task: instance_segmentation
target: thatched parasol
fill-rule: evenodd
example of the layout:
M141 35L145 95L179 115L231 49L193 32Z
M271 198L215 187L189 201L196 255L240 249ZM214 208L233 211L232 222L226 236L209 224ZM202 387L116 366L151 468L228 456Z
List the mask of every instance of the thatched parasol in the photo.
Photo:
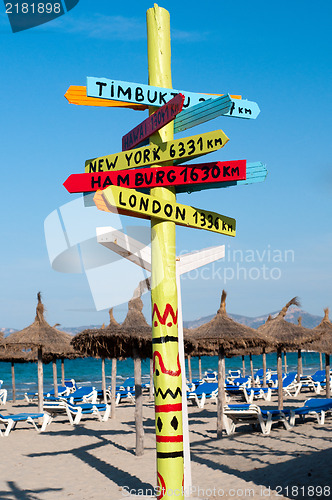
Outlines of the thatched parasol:
M141 359L152 358L152 339L151 328L146 321L142 313L143 305L141 298L137 297L132 299L128 304L128 313L124 321L121 326L116 323L112 315L110 324L105 328L97 330L86 330L75 336L72 340L72 345L81 352L83 352L88 355L112 358L112 360L130 357L134 359L135 393L135 414L136 436L136 455L142 455L144 449L143 440L144 436L142 414L141 366ZM112 403L114 400L114 405L112 413L114 416L115 400L115 394L116 380L112 378Z
M268 338L264 336L264 333L259 333L255 330L245 325L236 322L229 317L226 312L226 293L223 289L222 294L220 307L215 317L209 322L194 329L190 330L190 334L187 333L184 340L186 353L193 356L206 355L213 356L218 354L218 398L217 437L221 437L223 426L223 409L225 402L225 356L230 357L240 355L253 349L262 349L269 344Z
M277 361L278 383L278 408L283 409L282 369L282 350L295 351L302 348L305 343L311 342L315 339L315 335L312 330L287 322L284 318L289 307L292 305L300 306L298 298L294 297L287 303L275 318L271 319L257 329L259 331L267 335L275 344L277 348Z
M0 362L4 362L11 363L12 392L12 399L15 404L16 398L15 370L15 364L19 363L26 363L31 362L33 363L37 361L36 353L26 351L18 346L10 346L6 347L3 343L3 345L0 344Z
M324 311L324 317L319 325L312 330L316 333L320 335L320 338L311 343L308 347L313 350L321 353L325 353L325 359L326 381L326 397L329 398L331 397L331 388L328 382L330 379L330 356L332 353L332 324L329 319L329 310L327 307Z
M43 398L43 356L53 360L53 372L55 395L57 391L56 368L56 359L64 357L75 357L76 353L70 344L72 338L69 334L56 329L48 324L44 317L44 306L41 300L41 294L39 291L37 295L38 303L36 309L36 316L34 322L29 326L20 331L15 332L5 339L5 345L29 348L33 350L37 350L38 366L38 411L42 412Z

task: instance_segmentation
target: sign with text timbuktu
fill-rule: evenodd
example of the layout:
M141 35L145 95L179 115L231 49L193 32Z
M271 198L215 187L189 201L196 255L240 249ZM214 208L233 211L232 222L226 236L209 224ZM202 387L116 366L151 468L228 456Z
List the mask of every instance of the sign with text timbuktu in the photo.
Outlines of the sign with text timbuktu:
M70 175L64 183L64 187L71 193L88 192L96 191L107 187L111 185L136 189L170 186L199 186L203 184L213 188L216 183L231 181L246 180L246 160L233 160L235 161L183 165L180 167L174 166L150 167L120 171L74 174Z
M146 119L129 132L122 137L122 151L127 150L135 147L154 133L170 122L181 112L183 107L184 97L182 94L178 94L163 106L159 108Z
M154 144L129 151L125 151L118 153L87 160L85 163L85 173L112 171L115 170L121 170L150 165L162 162L173 161L180 163L220 149L226 144L229 139L222 130L218 130L180 139L164 142L159 145Z
M116 186L111 186L103 190L97 191L94 197L94 201L98 209L111 212L148 219L152 217L166 221L171 221L176 224L199 229L203 229L221 234L231 236L235 236L236 232L236 220L220 214L173 202L169 202L151 195L143 194L131 189L123 188Z

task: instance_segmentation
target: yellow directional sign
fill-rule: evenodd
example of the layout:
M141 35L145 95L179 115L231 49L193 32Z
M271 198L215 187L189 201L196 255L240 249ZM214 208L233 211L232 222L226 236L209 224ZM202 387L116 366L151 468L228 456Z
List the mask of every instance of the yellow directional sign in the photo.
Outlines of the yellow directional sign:
M172 221L177 224L195 228L202 229L230 236L235 236L236 232L236 223L235 219L216 213L177 203L171 203L153 196L141 193L135 190L116 186L110 186L103 190L97 191L94 197L94 202L99 210L112 212L149 219L152 217L163 220Z
M181 163L187 160L195 158L217 150L223 147L229 139L222 130L218 130L180 139L165 142L159 145L152 144L152 145L101 157L85 161L85 173L100 172L105 172L139 167L169 161L176 161L176 163Z

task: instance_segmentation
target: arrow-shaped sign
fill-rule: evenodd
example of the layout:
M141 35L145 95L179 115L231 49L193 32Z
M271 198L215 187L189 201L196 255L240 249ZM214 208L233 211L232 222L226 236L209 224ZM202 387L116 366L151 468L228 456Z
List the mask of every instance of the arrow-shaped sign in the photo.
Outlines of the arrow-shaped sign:
M178 163L182 163L188 159L192 159L217 150L223 147L229 139L222 130L218 130L181 139L165 142L158 145L153 145L119 153L96 158L85 162L85 172L87 173L129 169L167 161L175 161Z
M181 112L183 107L184 97L182 94L178 94L163 106L159 108L145 120L125 135L122 138L122 150L125 151L134 148L164 126L169 123Z
M151 195L140 193L134 190L123 188L116 186L111 186L103 190L97 191L94 197L94 201L98 209L100 210L148 219L155 218L167 221L171 221L177 224L195 228L202 229L230 236L235 236L236 232L236 223L235 219L216 213L181 204L168 202Z
M87 77L87 96L90 97L112 101L117 101L157 107L165 104L177 94L182 93L185 97L183 107L188 108L210 99L219 97L226 94L215 95L182 91L159 87L154 87L149 85L108 79L103 78ZM233 96L235 99L229 112L225 113L225 116L253 119L257 117L260 111L257 103L248 100L236 99L240 96Z
M136 189L171 186L184 186L186 191L191 190L192 186L197 186L197 190L211 187L215 187L215 183L240 180L246 180L246 160L238 160L234 161L184 165L181 167L174 166L151 167L136 169L130 169L121 171L75 174L69 176L63 185L70 193L89 192L100 190L112 185Z

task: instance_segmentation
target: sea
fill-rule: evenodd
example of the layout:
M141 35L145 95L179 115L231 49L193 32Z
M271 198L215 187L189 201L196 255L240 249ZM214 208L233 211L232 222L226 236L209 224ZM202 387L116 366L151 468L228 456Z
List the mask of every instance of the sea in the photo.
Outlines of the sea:
M93 386L101 389L101 359L91 358L80 358L78 359L64 361L65 371L65 378L74 379L78 386ZM28 363L24 364L18 363L15 368L16 399L24 399L24 393L37 391L37 363ZM309 375L320 369L320 360L318 352L302 352L303 375ZM134 375L134 364L132 359L117 361L117 385ZM3 382L2 388L8 389L8 398L12 399L12 387L11 364L7 362L0 362L0 378ZM205 371L217 371L218 361L218 356L201 356L201 363L203 376ZM53 374L52 363L43 366L44 392L52 389L53 383ZM286 355L287 370L285 368L283 355L283 370L288 372L297 371L297 352L291 352ZM226 359L226 375L231 370L242 369L242 356ZM142 382L149 382L150 360L142 360ZM267 362L267 369L276 370L277 362L277 353L266 354ZM192 379L199 379L199 369L198 358L191 358ZM108 388L111 384L111 360L105 359L106 383ZM253 356L254 371L262 367L262 356ZM57 361L58 384L61 385L61 362ZM250 367L249 356L245 356L246 374L250 376ZM188 377L188 365L186 360L186 372ZM323 355L323 364L325 360Z

